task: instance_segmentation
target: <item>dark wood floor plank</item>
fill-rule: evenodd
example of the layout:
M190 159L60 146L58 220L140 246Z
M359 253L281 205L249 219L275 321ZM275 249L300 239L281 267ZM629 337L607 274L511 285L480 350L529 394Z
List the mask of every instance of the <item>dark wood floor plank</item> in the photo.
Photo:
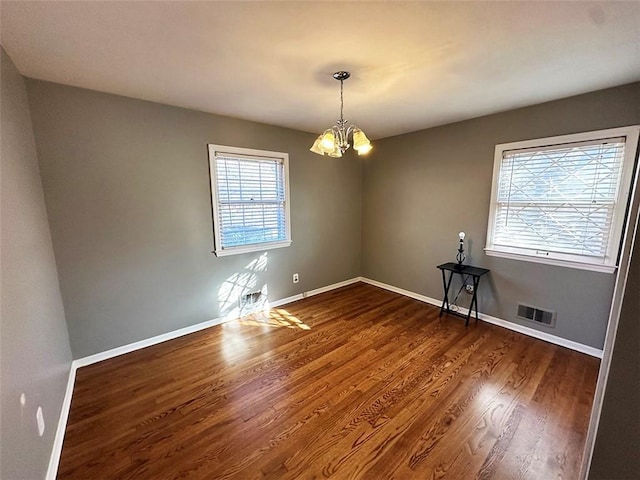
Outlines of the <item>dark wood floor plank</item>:
M436 307L365 284L355 284L124 355L78 370L59 471L59 479L201 479L395 478L462 479L522 479L575 478L579 466L599 364L596 359L481 322L466 328L458 317L440 317Z

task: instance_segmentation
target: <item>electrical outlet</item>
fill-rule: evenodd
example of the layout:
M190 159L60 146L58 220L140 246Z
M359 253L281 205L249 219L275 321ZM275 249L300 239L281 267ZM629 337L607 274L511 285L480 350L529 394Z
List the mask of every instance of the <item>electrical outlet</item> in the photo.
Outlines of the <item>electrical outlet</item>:
M473 294L474 290L474 286L469 284L465 285L465 287L466 293Z
M298 273L294 273L293 276L293 283L298 283L299 281L299 275Z

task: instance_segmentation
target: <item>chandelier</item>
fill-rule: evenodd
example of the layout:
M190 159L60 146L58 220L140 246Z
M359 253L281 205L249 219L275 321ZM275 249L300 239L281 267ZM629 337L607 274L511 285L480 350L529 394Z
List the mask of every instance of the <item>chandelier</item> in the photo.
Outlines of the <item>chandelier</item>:
M343 82L350 77L350 73L346 71L339 71L333 74L333 78L340 81L340 118L335 125L328 129L318 136L310 150L315 153L322 155L326 154L332 157L341 157L350 146L348 137L352 136L353 146L360 156L367 153L372 149L371 143L362 130L353 125L347 126L348 121L343 119Z

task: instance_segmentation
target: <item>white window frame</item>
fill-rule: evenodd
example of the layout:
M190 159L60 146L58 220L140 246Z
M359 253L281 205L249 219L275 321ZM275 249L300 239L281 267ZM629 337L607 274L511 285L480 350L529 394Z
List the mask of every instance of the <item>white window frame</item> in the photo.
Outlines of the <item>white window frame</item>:
M288 168L289 158L288 153L270 151L212 144L208 144L212 209L214 237L214 254L219 257L237 254L256 252L272 249L286 247L292 244L291 236L289 178L289 172ZM284 241L255 243L236 246L224 246L222 242L221 224L219 213L219 201L216 165L216 158L223 155L263 160L271 160L275 162L282 162L284 175L284 193L285 227L286 237Z
M615 273L617 266L618 256L626 212L634 174L640 126L635 126L617 128L517 142L496 145L495 152L491 197L485 253L491 256L607 273ZM493 239L497 208L497 200L500 172L504 152L525 149L548 149L552 147L560 147L564 144L604 140L617 137L626 137L620 182L616 198L608 244L604 258L547 251L543 248L537 249L498 245L493 244Z

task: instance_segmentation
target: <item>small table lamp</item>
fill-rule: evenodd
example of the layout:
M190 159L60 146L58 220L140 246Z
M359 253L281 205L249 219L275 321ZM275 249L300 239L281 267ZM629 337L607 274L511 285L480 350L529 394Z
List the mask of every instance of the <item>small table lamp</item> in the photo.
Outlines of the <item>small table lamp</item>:
M460 232L459 235L459 245L456 257L457 263L458 261L458 266L462 266L463 263L466 257L465 258L464 249L464 244L465 232Z

